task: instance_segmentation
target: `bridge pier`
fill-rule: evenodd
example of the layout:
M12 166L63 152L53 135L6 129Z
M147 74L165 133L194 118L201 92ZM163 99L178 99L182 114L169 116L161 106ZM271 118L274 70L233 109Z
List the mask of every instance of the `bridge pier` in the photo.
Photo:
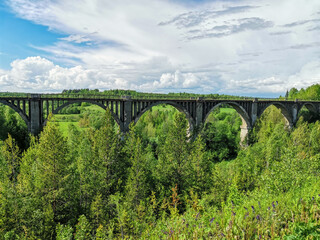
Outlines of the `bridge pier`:
M289 127L292 128L296 123L298 119L298 108L297 104L294 104L292 107L291 112L292 110L292 123L289 123ZM295 102L296 103L299 101L296 99Z
M29 108L30 106L29 113L30 113L29 118L30 118L28 126L29 130L29 132L33 135L37 135L41 132L42 128L42 112L41 95L39 94L31 94L30 103Z
M258 117L258 100L259 99L255 98L252 104L251 111L251 126L255 126L254 125Z
M196 109L195 124L197 128L201 126L203 123L204 125L205 118L204 120L203 114L204 116L203 109L203 103L202 98L198 98L196 102Z
M130 96L124 96L123 99L123 105L122 110L124 111L120 111L120 119L122 119L122 124L123 124L122 128L122 132L124 132L125 133L129 131L129 127L131 122L132 122L132 100Z

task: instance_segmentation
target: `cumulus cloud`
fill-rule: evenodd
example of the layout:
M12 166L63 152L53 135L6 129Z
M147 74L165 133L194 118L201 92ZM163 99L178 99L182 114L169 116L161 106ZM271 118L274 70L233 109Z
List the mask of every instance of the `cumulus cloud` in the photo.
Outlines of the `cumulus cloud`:
M312 85L318 83L319 85L320 81L320 61L311 61L306 64L296 73L290 76L289 75L288 81L291 86L292 87L301 88Z
M130 81L124 76L115 73L111 73L108 69L101 68L91 69L87 69L81 66L77 66L68 68L59 66L48 60L38 56L13 61L10 70L0 70L0 86L3 91L15 91L44 92L61 91L64 89L85 88L100 89L130 89L157 92L162 92L183 91L208 93L213 92L223 94L257 95L259 93L269 93L280 95L292 87L301 88L320 82L320 61L311 61L301 67L298 71L286 78L282 76L271 76L266 78L259 76L252 78L247 78L245 74L237 73L238 77L236 80L230 71L224 72L223 67L217 67L211 73L207 70L201 71L182 72L178 70L171 72L162 73L159 78L152 81ZM216 70L220 74L213 74Z
M126 81L116 77L102 69L86 69L81 66L77 66L69 68L63 68L46 59L36 56L38 57L30 57L12 62L10 71L0 71L0 85L3 90L14 91L31 91L35 92L60 91L64 89L81 88L119 88L130 87Z
M160 80L158 81L153 82L153 86L156 88L192 88L197 87L197 86L199 82L199 78L195 75L192 73L186 73L182 74L178 69L174 74L170 73L166 73L161 75Z
M119 74L113 74L107 69L102 68L90 69L86 69L81 66L77 66L69 68L65 68L55 64L47 59L38 56L34 57L30 57L13 61L11 65L11 69L7 71L0 70L0 85L2 90L13 91L30 91L37 92L60 91L64 89L82 88L107 89L132 89L141 90L142 88L146 88L152 91L162 89L191 89L195 87L197 88L200 80L199 77L192 73L181 73L178 69L174 74L168 73L162 74L159 80L147 83L142 82L134 84L130 83L127 79L120 77Z

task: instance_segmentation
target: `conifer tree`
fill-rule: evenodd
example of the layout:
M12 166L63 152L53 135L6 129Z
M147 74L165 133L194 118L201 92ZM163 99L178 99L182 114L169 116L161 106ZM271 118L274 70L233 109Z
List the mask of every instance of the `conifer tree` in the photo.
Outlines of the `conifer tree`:
M16 181L17 177L20 158L19 153L19 148L16 143L14 139L9 134L7 139L2 143L0 157L0 220L0 236L7 232L9 237L10 233L14 237L14 229L19 228L19 197L17 191Z
M187 135L187 122L185 116L181 113L177 113L175 116L174 123L171 127L165 140L163 146L160 146L159 160L157 167L157 175L163 185L165 189L169 190L177 185L177 191L180 195L184 189L185 191L187 186L186 176L190 173L191 167L189 153L189 143Z
M147 189L146 183L147 179L146 172L146 163L144 153L143 155L142 143L141 139L137 135L134 128L131 128L130 133L127 139L126 144L126 151L129 158L130 169L129 170L129 174L125 188L126 192L126 199L131 207L136 211L139 203L145 199L147 193Z
M105 197L106 197L115 192L118 186L118 182L119 178L117 169L118 170L121 164L119 157L121 152L120 140L119 136L116 132L114 126L114 120L110 112L107 108L102 127L94 132L92 143L93 152L92 173L94 177L94 182L97 193L101 193Z
M208 184L209 182L211 169L210 171L210 164L207 157L205 153L205 145L201 136L198 136L191 144L192 150L190 154L190 159L192 166L192 172L187 177L188 181L192 181L194 182L190 183L191 187L195 189L197 193L201 193L203 192L210 187Z
M50 122L44 129L40 136L37 154L38 166L37 172L35 178L35 184L36 190L39 194L43 196L46 201L51 204L54 217L54 221L59 221L64 214L62 211L64 210L63 204L63 200L66 196L65 188L67 183L68 173L68 167L69 163L68 158L68 148L66 140L62 134L59 130L57 125Z
M21 162L21 173L19 177L19 188L23 197L23 202L24 206L21 210L21 220L25 223L24 228L29 234L41 239L53 239L55 235L55 224L59 222L65 223L72 209L67 208L69 197L72 193L66 191L67 187L69 174L69 167L68 148L66 140L62 135L56 124L49 122L40 135L38 143L33 139L31 146L24 155Z

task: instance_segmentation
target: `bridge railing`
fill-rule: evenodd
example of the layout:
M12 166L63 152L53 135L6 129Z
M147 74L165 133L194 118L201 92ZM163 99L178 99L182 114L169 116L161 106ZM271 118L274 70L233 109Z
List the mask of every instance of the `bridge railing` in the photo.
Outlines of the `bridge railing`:
M138 96L129 96L111 95L107 95L103 94L99 95L77 94L42 94L41 97L44 98L75 98L84 99L82 98L89 99L117 99L121 100L125 99L140 100L201 100L199 99L208 100L241 100L254 100L254 98L252 97L232 97L228 96L210 97L191 97L187 96L163 95Z

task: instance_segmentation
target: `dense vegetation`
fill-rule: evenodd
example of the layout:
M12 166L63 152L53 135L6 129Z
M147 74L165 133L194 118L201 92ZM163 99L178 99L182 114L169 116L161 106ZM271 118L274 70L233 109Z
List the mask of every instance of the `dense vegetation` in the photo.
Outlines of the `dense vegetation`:
M305 121L302 116L293 130L288 129L279 110L270 106L259 120L251 134L251 145L244 149L239 148L239 130L241 121L237 113L226 106L213 112L200 134L196 137L189 133L185 116L169 106L155 107L141 117L137 125L131 127L130 133L124 136L120 134L109 111L102 112L93 107L84 104L71 106L62 115L54 116L38 138L31 137L28 148L23 152L12 134L1 142L0 167L0 239L274 239L320 239L320 123L316 121ZM11 115L4 107L1 126L9 126ZM66 127L62 124L65 119L79 121Z
M291 99L295 99L314 100L320 100L320 86L319 84L315 84L315 85L310 86L305 89L303 88L299 90L295 88L290 89L290 91L287 91L286 96L287 97Z

